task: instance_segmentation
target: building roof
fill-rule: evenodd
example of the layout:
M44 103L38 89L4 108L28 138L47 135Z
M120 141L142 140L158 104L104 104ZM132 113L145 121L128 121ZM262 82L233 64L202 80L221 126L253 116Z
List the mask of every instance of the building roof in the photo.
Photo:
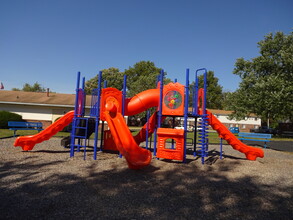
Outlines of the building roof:
M75 94L48 93L46 92L32 92L16 91L0 90L0 103L5 104L11 104L32 105L45 106L68 107L73 107L75 102ZM212 114L217 115L230 115L234 112L232 111L212 109L208 109ZM86 99L86 105L88 108L91 104L91 96L87 94ZM255 113L248 116L255 117L256 117ZM190 107L189 111L193 110Z
M75 94L66 94L56 93L38 92L34 92L14 91L0 90L0 103L5 104L12 104L33 105L55 106L65 107L71 106L74 106L75 100ZM90 106L90 96L87 96L86 101L86 106Z

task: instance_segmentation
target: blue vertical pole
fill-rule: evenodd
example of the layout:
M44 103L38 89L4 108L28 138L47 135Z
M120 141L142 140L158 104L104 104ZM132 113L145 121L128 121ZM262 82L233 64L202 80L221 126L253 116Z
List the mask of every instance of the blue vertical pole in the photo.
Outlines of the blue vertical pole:
M159 105L159 109L157 117L158 117L158 124L156 130L155 128L154 137L154 156L156 156L156 152L157 138L157 128L160 128L161 126L162 111L163 93L163 88L164 84L163 86L164 75L164 71L163 68L160 72L160 74L158 78L160 82L160 92Z
M222 143L223 139L221 137L220 139L220 159L222 159Z
M78 72L77 75L76 92L75 103L74 116L72 125L71 138L71 142L70 157L73 157L74 156L75 140L75 119L77 115L77 110L78 96L80 81L80 72Z
M94 160L96 160L97 155L97 151L98 135L98 130L100 118L100 107L101 91L101 87L102 75L102 71L99 72L98 81L98 85L97 102L97 111L95 127L95 132L94 149Z
M124 117L125 113L125 107L126 93L126 87L127 79L127 75L124 75L123 85L123 89L122 96L123 96L122 101L122 114Z
M100 146L100 151L102 151L103 145L104 127L105 121L102 121L101 131ZM107 86L107 80L104 80L104 84L103 88L106 88Z
M158 127L161 127L162 111L163 97L163 91L164 81L163 83L164 79L164 70L161 70L160 77L160 94L159 107L158 122Z
M146 132L146 149L148 149L148 145L149 133L149 124L150 112L151 111L147 110L147 117Z
M194 111L193 114L196 115L198 114L198 83L199 85L198 80L198 76L197 74L199 70L197 70L195 75L195 79L194 94L193 107Z
M186 146L187 130L188 114L188 107L189 91L189 69L186 69L186 78L185 95L184 112L184 152L183 159L185 163L186 157Z
M82 88L83 98L82 115L83 117L85 114L85 108L86 100L85 85L85 77L83 77L82 80Z
M177 83L177 78L175 78L174 81L174 83Z
M78 72L77 77L76 91L75 104L75 114L77 114L77 110L78 98L80 97L78 97L80 82L80 72Z
M201 69L204 70L204 90L203 107L202 112L203 118L202 116L203 122L202 133L203 139L202 156L202 164L204 164L204 159L206 155L206 153L208 149L208 144L207 131L208 121L206 113L206 104L207 86L207 72L205 68Z
M175 125L175 118L173 115L172 120L172 129L174 129ZM174 139L172 139L171 144L171 149L174 149L176 147L174 146L175 142Z
M122 98L122 114L124 118L125 112L125 108L126 92L127 76L128 75L124 75L123 82ZM122 158L122 155L119 151L119 157Z
M204 102L203 106L204 110L203 108L203 113L205 116L206 112L206 102L207 88L207 73L205 70L204 77Z

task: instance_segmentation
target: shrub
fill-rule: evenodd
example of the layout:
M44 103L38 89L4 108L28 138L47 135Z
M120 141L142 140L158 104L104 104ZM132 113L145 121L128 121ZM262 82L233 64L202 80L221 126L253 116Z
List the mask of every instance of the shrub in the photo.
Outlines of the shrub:
M8 127L8 121L23 121L22 116L18 114L6 111L0 111L0 128L7 129Z

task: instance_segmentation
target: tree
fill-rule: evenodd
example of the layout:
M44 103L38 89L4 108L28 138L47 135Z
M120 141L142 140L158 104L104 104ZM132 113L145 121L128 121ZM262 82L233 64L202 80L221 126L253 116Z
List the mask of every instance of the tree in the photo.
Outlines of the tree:
M206 96L207 104L206 108L217 109L222 109L223 107L223 101L224 101L223 97L222 86L221 87L218 83L218 78L214 76L214 72L212 71L208 71L207 74L207 98ZM204 75L201 75L198 77L199 81L199 88L203 88L204 84ZM192 99L192 93L190 93L189 100L189 105L191 106L193 100ZM193 81L190 85L190 92L193 89L195 82Z
M34 92L45 92L46 90L45 88L41 86L42 85L37 82L35 83L32 85L31 85L27 83L24 84L22 89L14 88L12 88L12 91L19 91Z
M102 87L105 80L107 81L107 87L111 87L115 88L119 90L122 90L123 86L123 72L120 72L118 68L110 67L112 68L104 69L102 71ZM91 94L92 90L98 88L98 75L97 75L91 79L87 81L86 80L85 90L87 94Z
M277 32L275 35L271 33L265 36L264 40L260 41L258 45L261 55L250 60L245 60L242 58L237 59L233 73L239 76L242 80L237 90L233 93L228 95L228 105L230 109L234 111L233 117L239 119L243 118L249 114L254 113L261 117L269 122L270 119L275 122L279 120L293 120L293 60L293 31L288 36L281 32Z
M154 63L150 61L141 61L137 63L132 67L129 67L129 69L124 71L127 76L127 80L128 96L134 96L134 95L146 90L156 88L157 76L160 74L161 68L156 67ZM164 83L169 83L171 79L165 78Z
M134 64L133 67L129 67L129 69L124 71L127 76L127 87L128 89L127 94L130 98L131 97L143 91L150 89L157 88L157 83L156 85L158 75L160 74L161 68L156 67L154 63L150 61L141 61ZM145 119L146 116L144 112L141 113L136 115L129 118L131 120L135 120L138 118ZM165 77L164 80L164 84L171 82L171 80ZM151 109L151 115L155 110L156 109ZM143 119L141 122L144 121Z

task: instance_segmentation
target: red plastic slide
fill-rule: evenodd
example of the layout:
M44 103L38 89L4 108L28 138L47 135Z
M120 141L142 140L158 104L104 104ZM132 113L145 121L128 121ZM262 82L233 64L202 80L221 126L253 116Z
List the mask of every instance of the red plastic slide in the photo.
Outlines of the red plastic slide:
M146 134L152 135L155 130L155 127L157 123L157 119L156 115L157 113L155 112L149 119L145 124L134 138L135 141L138 145L146 140ZM148 126L148 131L147 129Z
M105 117L116 145L121 154L126 158L129 168L134 169L139 169L150 164L151 158L151 152L138 146L139 143L145 140L146 128L146 124L135 138L132 135L124 120L124 117L118 111L117 103L120 102L113 97L112 97L107 101L106 106ZM125 111L125 115L134 115L144 111L152 107L158 106L159 102L159 94L160 94L158 89L152 89L141 92L133 97L126 100ZM153 131L156 121L156 117L153 115L149 120L149 131Z
M129 168L134 169L139 169L150 164L151 158L152 157L151 152L138 146L124 120L122 114L117 111L117 107L114 102L108 101L106 105L105 117L116 145L121 154L124 156L127 161Z
M234 149L239 151L245 154L247 159L250 160L256 160L257 157L263 158L264 157L264 153L262 149L257 148L249 146L248 146L243 143L236 137L210 112L208 110L207 113L209 116L209 123L212 127L212 128L218 132L219 136L227 141Z
M159 101L160 93L159 89L150 89L137 94L131 98L127 99L126 102L125 115L127 115L129 116L137 114L147 110L152 107L156 107L159 106Z
M72 122L74 115L74 111L70 111L54 123L52 124L44 130L37 134L29 136L24 136L18 137L15 141L14 145L15 147L20 146L24 151L32 150L35 145L49 139L54 135Z

